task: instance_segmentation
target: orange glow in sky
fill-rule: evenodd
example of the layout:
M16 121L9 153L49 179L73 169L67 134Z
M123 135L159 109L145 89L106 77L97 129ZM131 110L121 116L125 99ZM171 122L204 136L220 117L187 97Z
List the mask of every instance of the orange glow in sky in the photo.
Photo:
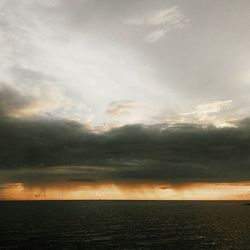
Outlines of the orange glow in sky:
M0 189L0 199L5 200L49 200L86 199L112 199L150 200L250 200L250 183L224 183L202 184L192 184L180 186L166 186L158 184L142 185L119 185L113 184L91 185L77 185L71 186L65 185L61 185L45 187L27 187L21 183L14 183L10 184L7 184Z

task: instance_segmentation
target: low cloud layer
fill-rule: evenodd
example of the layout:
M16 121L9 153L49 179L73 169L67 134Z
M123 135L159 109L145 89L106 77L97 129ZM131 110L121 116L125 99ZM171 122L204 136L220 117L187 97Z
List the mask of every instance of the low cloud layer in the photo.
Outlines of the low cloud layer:
M239 122L236 128L221 128L209 127L203 128L197 125L183 124L176 124L175 126L161 125L146 126L141 124L135 125L129 125L112 129L108 132L96 133L90 130L79 123L65 120L55 120L37 119L29 120L7 117L0 117L0 135L1 139L0 152L0 165L2 174L1 182L39 183L48 182L103 182L126 183L164 183L181 184L193 182L238 182L250 180L249 165L250 159L249 155L250 145L250 123L248 119Z

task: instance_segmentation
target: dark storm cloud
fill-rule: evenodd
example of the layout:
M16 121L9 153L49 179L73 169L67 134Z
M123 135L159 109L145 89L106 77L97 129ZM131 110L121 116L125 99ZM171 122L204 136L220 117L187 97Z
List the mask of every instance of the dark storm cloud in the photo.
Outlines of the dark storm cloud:
M203 128L196 125L188 124L172 126L162 125L147 126L140 124L111 129L109 132L95 133L79 123L65 120L32 119L28 120L8 117L5 115L0 118L0 163L1 171L5 174L3 182L41 183L46 182L102 182L145 183L163 182L170 183L203 182L226 182L249 181L250 177L249 167L250 163L250 121L246 119L240 122L237 128L219 128L211 127ZM5 108L1 102L1 109Z

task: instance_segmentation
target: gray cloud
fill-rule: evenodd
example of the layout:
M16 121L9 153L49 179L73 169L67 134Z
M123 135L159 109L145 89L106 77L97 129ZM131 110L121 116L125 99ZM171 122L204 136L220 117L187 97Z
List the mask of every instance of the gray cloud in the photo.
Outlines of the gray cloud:
M65 120L47 120L43 119L29 120L2 117L0 121L0 135L1 139L0 150L0 166L5 176L2 181L7 182L40 183L53 181L74 182L106 182L137 183L157 183L222 182L230 182L249 181L250 177L249 171L250 129L250 123L248 119L241 121L236 128L219 128L211 127L203 128L197 125L187 124L171 126L163 125L146 126L141 124L135 125L129 125L101 133L95 133L79 123Z
M9 116L10 115L14 115L34 105L35 99L30 96L25 95L14 88L4 83L0 83L0 113L2 116L5 115Z
M19 66L16 65L12 67L11 66L10 71L11 73L14 77L16 81L21 82L29 82L33 84L34 82L39 83L45 81L54 81L56 80L52 77L45 74L41 72Z

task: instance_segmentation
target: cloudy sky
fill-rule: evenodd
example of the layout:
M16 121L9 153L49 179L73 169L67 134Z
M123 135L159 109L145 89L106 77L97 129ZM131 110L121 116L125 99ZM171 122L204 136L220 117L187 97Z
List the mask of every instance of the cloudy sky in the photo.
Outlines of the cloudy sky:
M100 198L200 199L205 196L211 198L249 199L250 195L250 67L250 2L246 0L221 0L217 1L183 0L146 0L142 1L92 0L37 0L17 1L0 0L0 199Z

